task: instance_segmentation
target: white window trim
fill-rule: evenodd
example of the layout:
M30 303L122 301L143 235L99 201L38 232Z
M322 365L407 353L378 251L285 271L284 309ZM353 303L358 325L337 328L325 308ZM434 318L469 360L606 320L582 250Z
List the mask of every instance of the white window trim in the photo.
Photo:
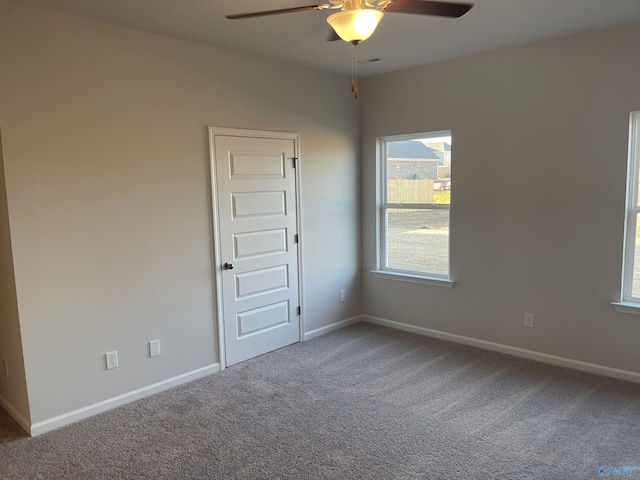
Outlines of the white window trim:
M436 204L407 204L385 203L387 196L387 169L386 146L387 142L433 138L453 135L451 130L421 133L378 137L376 148L377 163L376 161L378 184L376 202L377 206L376 239L377 269L370 271L377 278L415 283L451 288L455 283L451 278L450 266L451 262L451 244L449 236L448 255L449 272L445 275L432 272L396 269L387 267L386 211L391 208L423 209L427 210L438 209L446 209L450 211L450 205Z
M626 314L640 315L640 304L627 302L610 302L616 312Z
M377 278L381 278L389 280L401 281L411 283L423 284L441 287L452 288L455 282L445 277L439 277L414 273L409 273L405 271L400 272L388 270L372 270L371 273Z
M640 111L630 113L629 139L627 173L627 178L624 239L621 290L621 300L617 302L610 302L614 309L620 313L640 315L640 298L632 296L634 266L636 241L635 237L638 218L640 214L640 206L638 206L638 183L640 176Z

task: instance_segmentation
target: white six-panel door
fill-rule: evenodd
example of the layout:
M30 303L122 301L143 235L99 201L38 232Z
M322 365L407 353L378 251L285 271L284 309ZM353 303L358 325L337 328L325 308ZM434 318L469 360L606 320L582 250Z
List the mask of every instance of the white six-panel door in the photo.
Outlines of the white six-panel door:
M217 134L212 130L212 164L215 194L213 198L217 221L215 236L217 277L220 284L218 300L221 304L223 347L226 367L299 341L300 337L297 225L296 178L294 165L297 145L295 137L285 138L251 137Z

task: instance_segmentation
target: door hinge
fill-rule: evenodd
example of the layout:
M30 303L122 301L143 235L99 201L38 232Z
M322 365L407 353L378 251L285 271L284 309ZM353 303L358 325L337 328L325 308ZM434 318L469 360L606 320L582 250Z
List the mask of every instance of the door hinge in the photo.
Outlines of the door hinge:
M298 157L292 157L293 163L293 168L297 168L297 163Z
M301 314L301 306L298 306L297 309L297 315L300 316Z
M300 235L296 234L294 236L294 243L297 243L295 244L299 243L299 236Z

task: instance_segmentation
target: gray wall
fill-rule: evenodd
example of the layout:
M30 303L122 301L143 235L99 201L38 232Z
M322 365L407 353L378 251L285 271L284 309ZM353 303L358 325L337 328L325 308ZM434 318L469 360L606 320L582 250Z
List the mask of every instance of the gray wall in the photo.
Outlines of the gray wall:
M2 151L2 139L0 134L0 404L11 410L12 414L19 419L24 428L29 425L30 418L22 349L22 344L18 314L8 213L4 174L4 165Z
M497 51L362 80L360 125L362 134L364 313L390 320L640 373L640 317L615 313L609 302L619 300L621 268L629 112L640 109L640 67L637 48L640 43L640 24ZM451 231L451 272L456 283L452 290L374 278L368 271L376 267L375 234L376 137L443 130L453 131ZM523 328L524 311L536 313L535 329Z
M7 191L18 302L31 416L34 423L215 363L218 359L213 291L208 144L206 126L300 132L304 265L304 300L307 332L361 313L359 246L359 178L357 110L343 77L206 46L54 14L0 4L0 106ZM119 350L120 368L105 372L103 353L115 349ZM157 338L162 342L162 356L148 360L146 342ZM347 301L340 304L337 290L347 289Z

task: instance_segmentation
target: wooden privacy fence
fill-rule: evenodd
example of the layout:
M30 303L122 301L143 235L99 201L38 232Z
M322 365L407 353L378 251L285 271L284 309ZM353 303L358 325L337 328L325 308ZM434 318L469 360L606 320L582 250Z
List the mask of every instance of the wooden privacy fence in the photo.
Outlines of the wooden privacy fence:
M387 201L390 203L434 203L434 181L430 179L387 179Z

